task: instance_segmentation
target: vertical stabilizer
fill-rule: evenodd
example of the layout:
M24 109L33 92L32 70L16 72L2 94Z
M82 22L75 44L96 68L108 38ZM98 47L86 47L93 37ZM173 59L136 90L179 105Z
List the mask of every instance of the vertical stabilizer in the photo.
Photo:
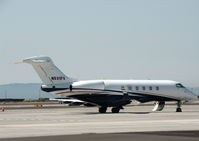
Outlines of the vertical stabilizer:
M25 63L31 64L41 79L44 84L50 86L57 86L62 85L69 86L73 81L74 80L68 77L62 72L57 68L53 62L50 57L43 56L41 57L31 57L23 60L24 64Z

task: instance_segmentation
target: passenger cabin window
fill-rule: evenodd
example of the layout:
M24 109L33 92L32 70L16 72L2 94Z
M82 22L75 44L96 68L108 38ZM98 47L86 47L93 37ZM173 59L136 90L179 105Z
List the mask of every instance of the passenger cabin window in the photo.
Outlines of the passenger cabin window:
M144 87L143 85L142 90L146 90L145 85Z
M177 83L176 86L178 88L185 88L181 83Z
M152 86L151 87L150 85L149 90L152 90Z
M136 86L136 90L139 90L139 88L140 87Z
M157 86L156 85L156 90L159 91L159 87Z
M127 86L128 88L128 90L132 90L132 86Z

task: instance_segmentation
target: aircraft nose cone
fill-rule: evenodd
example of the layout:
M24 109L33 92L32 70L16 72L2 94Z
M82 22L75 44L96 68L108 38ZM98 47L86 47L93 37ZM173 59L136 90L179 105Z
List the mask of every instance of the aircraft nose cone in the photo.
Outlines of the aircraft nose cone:
M197 100L199 97L199 96L195 96L197 95L195 94L190 90L186 88L185 87L185 91L184 92L190 95L189 96L189 97L194 100Z

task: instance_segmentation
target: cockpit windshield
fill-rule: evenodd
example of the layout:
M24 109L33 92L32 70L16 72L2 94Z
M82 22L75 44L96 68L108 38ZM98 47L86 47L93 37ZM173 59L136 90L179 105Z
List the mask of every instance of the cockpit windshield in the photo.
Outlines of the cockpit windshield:
M181 83L177 83L176 86L178 88L185 88Z

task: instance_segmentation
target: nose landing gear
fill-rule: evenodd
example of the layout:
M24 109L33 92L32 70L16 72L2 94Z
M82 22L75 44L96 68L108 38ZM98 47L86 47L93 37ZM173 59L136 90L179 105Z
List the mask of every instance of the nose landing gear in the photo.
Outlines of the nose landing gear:
M181 101L178 101L177 104L176 112L182 112L182 111L181 107L182 103Z

